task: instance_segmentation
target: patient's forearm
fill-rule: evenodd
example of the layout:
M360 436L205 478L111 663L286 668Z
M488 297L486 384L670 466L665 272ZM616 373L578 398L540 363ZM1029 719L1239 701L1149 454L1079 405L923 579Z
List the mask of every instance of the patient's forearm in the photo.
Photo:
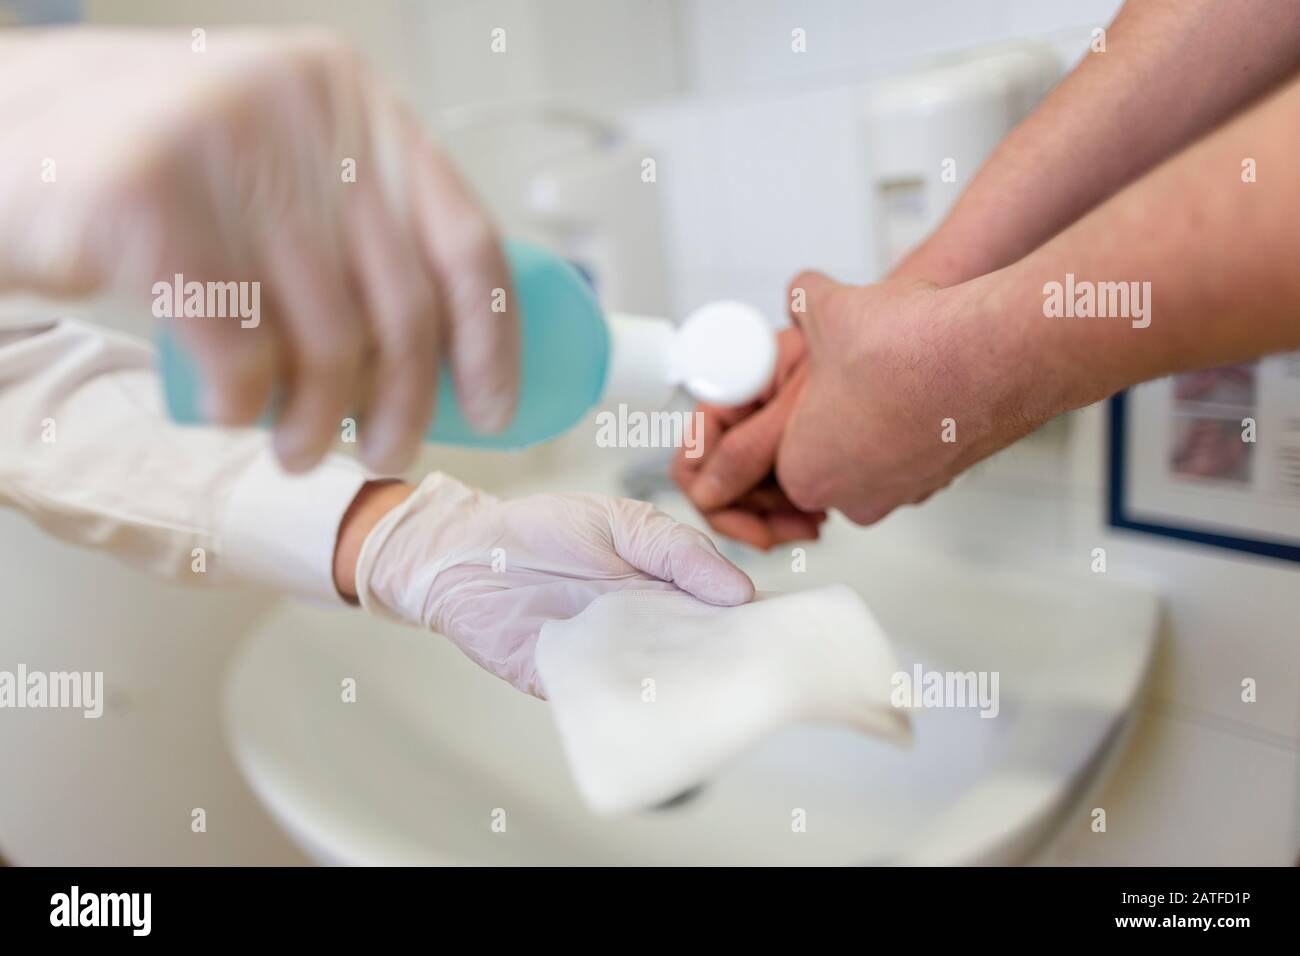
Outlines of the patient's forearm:
M991 361L1013 361L1031 370L1048 406L1034 410L1044 416L1089 403L1132 384L1179 371L1251 359L1267 353L1300 348L1300 188L1294 158L1300 154L1300 79L1296 81L1136 182L1018 263L944 292L956 304L954 314L984 326ZM1127 283L1133 293L1127 317L1078 317L1089 308L1084 300L1060 301L1068 317L1048 317L1049 282L1097 292L1102 283ZM1242 162L1247 157L1257 162L1257 182L1243 181ZM1095 295L1092 312L1101 312L1103 295Z
M1300 66L1300 3L1289 0L1129 0L1108 30L1104 53L1091 53L997 149L968 186L943 224L895 270L895 274L928 279L947 287L1017 261L1118 190L1284 80Z

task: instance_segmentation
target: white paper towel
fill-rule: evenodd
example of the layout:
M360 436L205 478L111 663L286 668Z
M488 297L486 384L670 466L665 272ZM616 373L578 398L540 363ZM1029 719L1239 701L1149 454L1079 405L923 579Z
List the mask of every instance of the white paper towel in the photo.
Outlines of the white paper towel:
M752 603L735 607L713 607L677 590L630 590L603 595L572 619L544 624L536 649L537 667L580 792L593 810L610 815L655 806L705 781L730 758L776 728L797 722L846 724L900 743L910 741L910 719L890 703L891 678L899 669L891 644L859 596L847 586L832 586L802 592L761 595Z

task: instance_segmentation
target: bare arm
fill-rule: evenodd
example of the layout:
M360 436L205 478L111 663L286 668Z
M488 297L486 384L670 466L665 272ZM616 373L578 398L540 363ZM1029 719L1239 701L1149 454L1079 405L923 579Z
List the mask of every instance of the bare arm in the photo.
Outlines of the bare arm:
M1000 338L1024 335L1034 351L1020 360L1034 366L1039 383L1059 382L1066 392L1051 397L1058 407L1039 409L1050 413L1087 404L1130 385L1179 371L1235 362L1300 347L1300 189L1294 158L1300 154L1300 83L1298 79L1128 187L1018 263L951 290L1004 324ZM1044 317L1045 283L1064 282L1068 272L1078 281L1150 283L1149 328L1123 319L1053 319ZM1255 160L1258 182L1243 182L1242 162Z
M968 186L943 224L894 271L896 276L929 279L944 287L998 269L1021 258L1117 191L1284 80L1300 66L1300 2L1284 0L1129 0L1107 31L1105 53L1091 53L997 149Z
M794 280L806 291L808 310L798 318L808 348L808 374L783 430L776 458L779 483L793 504L806 511L837 508L859 523L871 523L901 504L921 501L973 464L1005 447L1054 414L1099 400L1129 385L1176 372L1241 361L1300 347L1300 189L1294 160L1300 153L1300 78L1113 196L1029 255L1002 269L942 290L925 281L898 279L859 289L810 273ZM1073 295L1075 318L1046 314L1049 283L1095 291L1092 317L1082 317L1080 292ZM1123 284L1129 293L1126 314L1097 315L1103 283ZM1258 181L1242 181L1244 158L1256 160ZM939 430L945 421L954 429L949 440Z
M866 524L904 502L921 500L965 468L1013 441L1053 415L1157 375L1300 347L1300 291L1295 266L1300 205L1294 159L1300 146L1300 84L1295 83L1207 138L1208 131L1282 83L1300 66L1300 4L1290 0L1130 0L1108 30L1106 53L1092 54L993 153L940 227L895 270L894 277L957 287L937 295L898 281L858 290L806 275L794 279L812 303L792 355L809 338L814 360L798 359L768 403L720 423L704 458L677 464L677 480L716 530L762 547L817 534L792 508L813 512L836 506ZM1152 326L1138 330L1124 319L1046 319L1043 284L1064 281L1068 272L1080 280L1151 282ZM935 446L933 423L951 415L964 421L961 443ZM1260 182L1242 183L1241 160L1255 158ZM871 410L858 429L844 427L846 409ZM779 445L781 489L773 489L769 475Z

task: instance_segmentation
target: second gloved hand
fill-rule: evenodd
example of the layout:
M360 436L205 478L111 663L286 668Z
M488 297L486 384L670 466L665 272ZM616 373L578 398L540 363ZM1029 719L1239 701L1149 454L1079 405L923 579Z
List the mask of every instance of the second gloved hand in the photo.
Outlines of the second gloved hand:
M355 591L363 607L381 616L415 624L445 634L479 665L528 693L544 696L535 672L533 652L542 623L574 617L596 598L611 591L632 588L679 588L706 602L722 605L742 604L753 598L754 587L747 575L720 555L706 535L639 501L586 494L545 494L506 501L469 487L442 473L433 473L382 516L367 533L356 562Z

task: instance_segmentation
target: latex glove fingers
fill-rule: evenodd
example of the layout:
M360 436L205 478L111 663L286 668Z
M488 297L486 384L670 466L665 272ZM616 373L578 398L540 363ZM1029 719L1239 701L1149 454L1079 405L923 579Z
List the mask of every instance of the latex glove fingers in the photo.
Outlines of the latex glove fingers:
M539 694L532 662L533 647L543 622L574 617L599 595L631 587L678 587L710 603L737 604L753 598L753 586L747 576L718 553L706 536L641 502L593 495L536 495L505 502L470 488L443 474L433 474L373 527L357 560L356 589L362 605L372 612L444 633L481 665L525 691Z
M343 416L360 411L362 455L378 471L394 471L409 464L431 419L441 347L445 349L466 415L479 428L501 427L513 412L518 364L516 313L505 262L489 219L450 164L347 42L321 30L210 32L198 51L189 32L67 30L0 36L0 88L17 91L0 104L0 232L25 238L0 249L0 287L68 296L108 292L155 303L155 315L180 315L173 323L199 363L210 415L227 424L249 423L275 391L283 405L275 445L283 464L298 471L315 463L338 435ZM194 283L237 286L256 315L186 315L184 302L160 303L157 295L179 275L186 290Z

